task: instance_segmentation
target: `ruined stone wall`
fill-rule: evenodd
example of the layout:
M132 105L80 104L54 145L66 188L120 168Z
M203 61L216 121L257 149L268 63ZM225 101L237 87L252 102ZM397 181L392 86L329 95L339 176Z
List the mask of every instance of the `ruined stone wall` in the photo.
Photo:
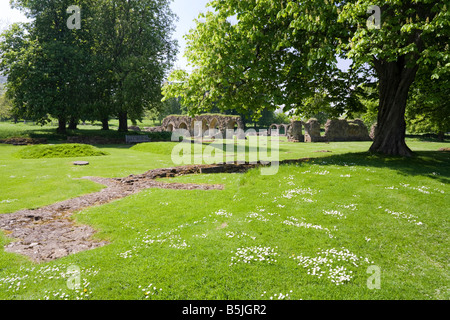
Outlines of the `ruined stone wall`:
M292 121L289 127L287 134L288 140L294 142L303 142L304 140L304 136L302 131L303 125L304 124L300 121Z
M325 132L323 136L321 134L320 122L313 118L304 123L299 121L293 121L291 124L291 128L288 134L289 140L293 141L316 142L347 141L368 141L372 140L367 128L360 119L354 120L331 119L326 122L325 127ZM305 129L305 134L303 139L302 132L302 123Z
M282 136L287 136L289 131L291 128L291 124L271 124L268 131L268 135L277 136L275 135Z
M305 131L304 142L322 142L326 141L324 137L321 136L320 129L320 124L317 119L311 119L304 123Z
M363 121L358 119L354 120L332 119L334 120L328 120L325 126L325 133L324 137L326 141L371 141L367 127L364 125Z
M225 138L227 128L231 130L240 129L244 130L244 126L241 117L229 115L212 115L206 114L193 117L185 116L169 116L164 119L161 126L162 130L171 132L178 129L184 129L188 130L191 136L198 136L207 135L213 137L219 133Z

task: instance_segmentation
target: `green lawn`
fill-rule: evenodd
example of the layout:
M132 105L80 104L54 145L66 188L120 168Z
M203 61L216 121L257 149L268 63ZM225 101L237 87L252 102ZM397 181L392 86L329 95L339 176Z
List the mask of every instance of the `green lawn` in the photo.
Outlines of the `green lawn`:
M83 252L48 263L36 264L21 256L0 250L0 299L305 299L449 299L449 200L450 154L435 151L449 144L409 140L408 144L418 155L412 159L380 157L366 153L371 142L319 143L312 144L280 142L280 159L318 158L298 165L282 165L276 175L261 175L258 168L243 174L218 174L185 176L171 179L178 182L224 184L226 189L209 191L148 189L129 197L77 213L74 218L78 223L89 224L98 230L96 238L109 240L110 244L101 248ZM150 169L173 166L170 155L174 143L150 143L134 147L115 145L98 147L109 155L92 157L19 159L13 154L27 147L0 145L0 177L4 182L0 187L0 213L6 214L24 208L34 208L98 190L103 186L77 178L85 176L118 177L142 173ZM81 268L81 288L75 291L68 288L70 265ZM380 289L369 289L367 283L373 279L371 265L380 271ZM73 160L88 160L90 166L78 167L72 165ZM0 245L4 246L10 239L1 234Z

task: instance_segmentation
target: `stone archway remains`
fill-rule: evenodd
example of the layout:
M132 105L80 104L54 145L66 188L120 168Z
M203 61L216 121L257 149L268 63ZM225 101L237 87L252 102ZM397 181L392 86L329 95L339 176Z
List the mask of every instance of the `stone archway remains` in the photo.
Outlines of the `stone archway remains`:
M244 130L244 126L240 116L208 114L205 114L194 117L184 116L169 116L164 119L161 126L163 131L167 131L172 132L177 129L188 129L191 136L199 137L203 136L206 131L209 136L215 137L220 132L225 139L227 130L233 130L240 129Z

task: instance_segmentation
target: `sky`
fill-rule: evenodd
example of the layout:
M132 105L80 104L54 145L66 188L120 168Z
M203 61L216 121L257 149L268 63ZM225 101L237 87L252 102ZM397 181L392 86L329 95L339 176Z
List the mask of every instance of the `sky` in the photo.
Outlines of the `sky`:
M176 23L176 30L172 37L178 40L179 48L179 52L174 67L177 69L182 69L189 70L186 59L183 56L186 43L183 37L186 34L195 26L195 22L193 20L197 18L200 13L209 11L206 5L210 0L174 0L170 6L179 19ZM10 24L16 22L23 22L27 20L25 16L20 11L11 9L9 4L9 0L0 0L0 31L6 28ZM342 62L339 65L344 68L348 67L348 63Z

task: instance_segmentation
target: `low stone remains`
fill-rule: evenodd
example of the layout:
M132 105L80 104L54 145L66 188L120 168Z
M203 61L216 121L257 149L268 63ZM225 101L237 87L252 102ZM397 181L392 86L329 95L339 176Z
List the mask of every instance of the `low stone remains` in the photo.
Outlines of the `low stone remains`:
M288 137L289 141L298 142L321 142L344 141L371 141L373 138L368 132L367 128L362 121L358 119L354 120L332 119L328 120L325 125L325 131L323 135L321 133L321 129L320 124L317 119L309 119L306 123L299 121L292 121L288 133ZM302 134L302 125L304 126L305 134Z
M16 137L11 137L13 138L1 139L0 138L0 143L6 144L19 145L30 145L41 144L45 144L47 143L47 139L43 138L34 138Z
M5 245L5 251L21 254L36 262L44 262L54 260L75 253L100 247L106 245L108 241L94 240L91 236L97 232L90 226L78 224L71 218L72 214L95 205L100 205L135 194L144 189L150 188L195 190L223 190L223 185L198 184L186 183L174 183L156 180L160 178L168 178L190 174L213 173L240 173L262 165L261 163L232 163L230 164L200 165L191 165L168 168L154 169L139 175L132 175L122 178L83 177L84 178L106 186L101 191L74 198L36 209L27 209L0 215L0 231L4 231L6 235L15 240ZM284 160L279 163L296 163L311 160L308 158L302 159Z
M133 131L140 132L141 130L139 126L128 126L128 130Z
M148 136L144 135L126 135L125 137L127 145L128 144L133 144L145 142L150 142L151 140Z
M364 125L363 121L358 119L354 120L332 119L334 120L328 120L325 126L325 133L324 137L326 141L370 141L371 139L369 135L367 127Z
M123 144L123 139L112 138L108 138L100 136L68 136L67 139L67 143L71 143L86 144L95 145L116 144Z

